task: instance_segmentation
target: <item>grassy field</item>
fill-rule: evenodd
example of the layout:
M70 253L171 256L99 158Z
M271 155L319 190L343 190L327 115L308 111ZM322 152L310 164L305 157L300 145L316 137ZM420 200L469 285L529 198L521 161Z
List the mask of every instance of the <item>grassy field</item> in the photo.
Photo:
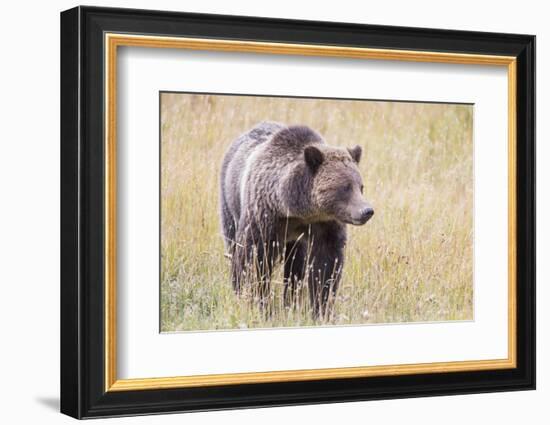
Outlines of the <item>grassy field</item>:
M161 101L161 328L163 332L193 330L405 322L464 320L473 318L473 169L472 106L461 105L297 99L234 96L215 96L162 93ZM273 303L271 317L267 317L254 305L236 296L231 286L229 260L225 258L220 226L218 198L220 165L225 150L236 137L262 120L308 125L323 135L329 144L340 146L362 145L363 153L360 169L365 183L365 197L374 205L375 217L363 227L349 227L346 263L333 317L327 322L314 322L307 308L287 311L282 304L282 272L277 269L273 281Z

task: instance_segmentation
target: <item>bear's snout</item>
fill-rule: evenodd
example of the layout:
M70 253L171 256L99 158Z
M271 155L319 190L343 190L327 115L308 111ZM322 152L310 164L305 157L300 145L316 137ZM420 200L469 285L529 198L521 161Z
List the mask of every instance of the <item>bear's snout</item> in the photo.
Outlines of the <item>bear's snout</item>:
M367 207L363 209L360 211L361 217L362 224L364 224L374 215L374 211L372 207Z
M356 225L364 225L374 214L374 209L370 206L367 206L360 208L357 212L352 218L353 224Z

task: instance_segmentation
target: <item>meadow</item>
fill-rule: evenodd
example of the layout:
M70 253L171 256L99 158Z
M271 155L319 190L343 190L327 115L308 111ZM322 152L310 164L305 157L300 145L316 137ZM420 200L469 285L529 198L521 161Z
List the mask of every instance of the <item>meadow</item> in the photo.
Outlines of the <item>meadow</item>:
M202 330L465 320L473 320L473 107L468 105L233 96L200 95L179 93L161 93L161 302L161 332ZM309 126L320 133L329 144L337 146L362 145L363 156L359 167L365 184L364 195L374 205L375 215L364 227L349 226L345 267L332 318L313 320L308 307L288 309L283 306L281 269L276 270L272 282L273 297L270 316L266 316L255 304L235 295L231 285L229 260L225 257L219 217L219 174L223 155L233 140L259 122L266 120Z

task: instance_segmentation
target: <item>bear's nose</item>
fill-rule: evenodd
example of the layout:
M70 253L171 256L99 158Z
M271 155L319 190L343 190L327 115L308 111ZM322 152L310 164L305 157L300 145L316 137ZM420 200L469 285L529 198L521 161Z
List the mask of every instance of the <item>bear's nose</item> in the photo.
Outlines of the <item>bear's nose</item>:
M363 209L362 209L360 213L362 223L364 224L365 223L373 216L374 212L373 208L371 207L367 207Z

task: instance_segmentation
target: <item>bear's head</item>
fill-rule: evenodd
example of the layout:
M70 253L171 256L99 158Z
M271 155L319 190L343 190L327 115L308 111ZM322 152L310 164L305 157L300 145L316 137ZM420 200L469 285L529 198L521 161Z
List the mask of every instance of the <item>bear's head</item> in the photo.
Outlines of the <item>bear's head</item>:
M304 150L304 160L313 177L311 198L314 209L318 215L345 223L356 225L363 225L373 216L374 212L373 208L363 196L363 184L358 165L361 158L362 150L360 146L344 149L329 147L325 145L318 144L307 146Z

